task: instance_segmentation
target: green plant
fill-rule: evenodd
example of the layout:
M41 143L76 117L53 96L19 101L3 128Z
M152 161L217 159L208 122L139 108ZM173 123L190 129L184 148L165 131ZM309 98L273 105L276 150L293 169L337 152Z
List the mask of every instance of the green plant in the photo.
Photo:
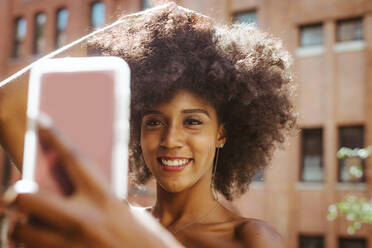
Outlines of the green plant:
M362 227L363 224L372 224L372 199L368 199L364 197L358 197L350 195L343 201L338 202L329 206L327 219L331 221L335 219L340 216L345 217L349 224L347 231L350 235L353 234ZM343 147L338 151L337 156L340 159L345 159L353 157L358 157L362 160L368 158L372 153L372 146L368 146L370 147L359 149L352 149ZM359 178L363 177L363 170L361 164L353 164L348 171L352 177Z

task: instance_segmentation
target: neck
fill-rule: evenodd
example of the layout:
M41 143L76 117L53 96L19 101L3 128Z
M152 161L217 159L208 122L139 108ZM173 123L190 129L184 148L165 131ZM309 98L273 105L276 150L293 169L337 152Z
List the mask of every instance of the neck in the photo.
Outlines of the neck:
M153 211L153 215L160 220L161 224L166 227L171 227L175 230L177 226L181 226L202 216L208 213L209 210L216 206L216 202L211 187L211 176L206 179L202 179L200 180L192 186L180 192L169 192L165 190L157 183L157 199Z

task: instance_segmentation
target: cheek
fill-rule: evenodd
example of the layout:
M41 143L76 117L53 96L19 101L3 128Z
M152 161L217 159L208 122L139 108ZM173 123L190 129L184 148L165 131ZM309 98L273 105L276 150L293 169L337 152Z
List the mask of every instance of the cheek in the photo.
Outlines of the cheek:
M142 132L141 134L140 143L142 151L143 156L146 162L150 157L151 154L157 149L158 145L158 139L156 134L152 133L146 133Z
M194 149L195 154L202 162L206 163L211 162L208 160L213 160L215 148L215 137L214 135L210 133L205 133L207 134L195 136L191 140L192 146Z

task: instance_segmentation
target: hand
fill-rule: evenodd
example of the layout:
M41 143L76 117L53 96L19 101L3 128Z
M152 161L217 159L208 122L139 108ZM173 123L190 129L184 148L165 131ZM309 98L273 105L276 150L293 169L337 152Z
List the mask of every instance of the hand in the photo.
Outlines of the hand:
M59 162L64 170L68 179L72 185L71 195L67 197L51 193L40 188L36 194L18 194L11 203L8 196L8 206L14 209L19 213L24 214L28 217L26 222L18 223L15 227L11 236L14 241L23 243L28 247L54 247L58 248L91 247L113 247L181 247L168 232L149 216L134 214L128 204L120 201L111 192L108 182L91 166L79 155L71 149L67 142L56 132L50 129L39 128L39 137L47 157L51 158L50 162Z

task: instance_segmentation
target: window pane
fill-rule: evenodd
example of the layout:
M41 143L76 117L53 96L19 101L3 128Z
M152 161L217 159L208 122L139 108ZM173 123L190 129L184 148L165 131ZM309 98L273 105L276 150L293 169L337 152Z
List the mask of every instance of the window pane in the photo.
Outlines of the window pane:
M324 238L321 236L316 236L300 235L299 240L299 248L323 248L324 246Z
M44 13L40 13L36 15L35 20L34 39L34 54L38 54L44 51L45 45L45 32L46 16Z
M152 6L150 0L142 0L142 9L145 9L153 7Z
M16 35L16 39L19 40L24 40L25 37L27 32L27 23L25 19L23 18L21 18L17 20L17 23L16 28L17 26Z
M93 28L99 27L105 24L105 7L104 3L100 2L96 2L92 4L91 11L91 24Z
M15 22L15 27L14 38L12 56L15 58L22 56L24 51L24 41L26 36L27 30L27 23L25 19L23 18L17 18Z
M251 11L248 11L235 14L233 19L235 23L245 23L249 24L253 23L258 24L257 19L257 15L255 10Z
M340 238L339 241L339 248L365 248L367 247L367 243L365 239L349 238Z
M362 126L353 126L349 127L339 127L339 148L343 147L352 148L350 149L359 148L364 148L364 131ZM359 178L354 177L350 174L350 170L353 166L358 165L362 166L364 172L364 162L358 157L347 158L348 159L339 160L339 182L361 182L365 181L365 177Z
M358 19L354 19L338 21L337 26L337 41L341 42L343 41L362 40L363 38L363 30L362 19L360 18L356 18Z
M302 160L301 177L301 181L311 181L316 182L323 181L323 159L322 136L322 129L302 129Z
M56 37L56 47L58 48L66 44L67 42L67 31L66 33L67 27L69 14L68 10L64 9L60 9L57 13L57 18Z
M264 171L263 169L259 169L256 173L257 174L253 177L252 181L259 182L263 182L264 180Z
M316 25L309 25L300 27L300 45L304 47L309 46L313 46L322 45L323 43L323 31L321 23Z

